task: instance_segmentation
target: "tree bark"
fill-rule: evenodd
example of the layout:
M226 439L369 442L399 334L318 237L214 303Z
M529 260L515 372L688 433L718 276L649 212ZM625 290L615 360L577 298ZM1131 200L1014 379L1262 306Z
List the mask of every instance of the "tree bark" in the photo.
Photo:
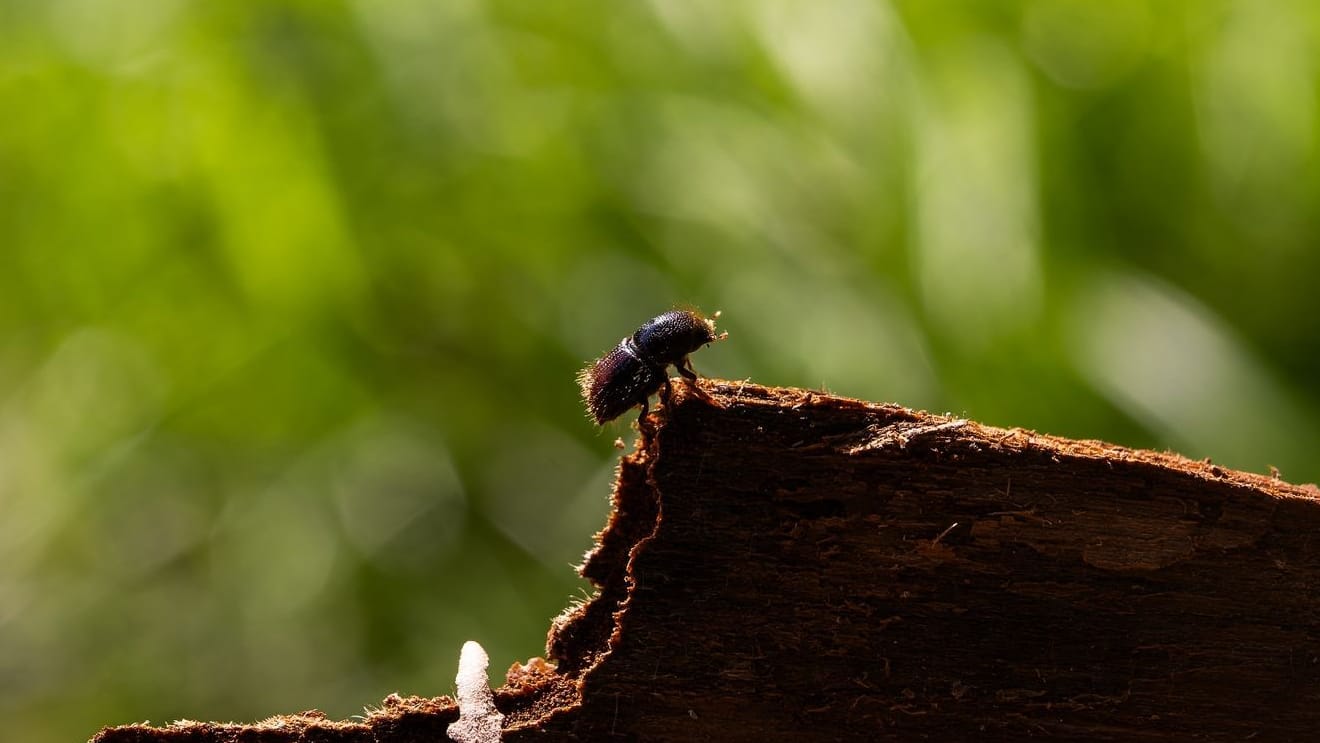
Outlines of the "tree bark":
M957 740L1045 735L1074 740L1306 740L1320 727L1320 490L1170 455L1010 430L806 391L706 380L698 388L675 381L673 398L644 421L638 447L621 461L610 519L581 572L599 587L596 597L555 619L546 645L553 664L516 665L496 695L506 741L634 739L652 741ZM160 729L138 726L106 728L97 743L160 741L438 741L459 712L451 699L392 698L363 722L332 722L311 712L247 727L191 723Z

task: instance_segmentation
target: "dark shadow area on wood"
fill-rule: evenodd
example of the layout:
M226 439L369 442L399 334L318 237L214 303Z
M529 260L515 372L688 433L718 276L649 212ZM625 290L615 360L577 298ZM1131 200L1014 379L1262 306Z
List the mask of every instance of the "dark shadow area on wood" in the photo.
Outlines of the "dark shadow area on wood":
M546 645L552 664L516 665L496 697L506 740L954 740L1048 735L1073 740L1303 740L1320 726L1320 491L1171 455L1005 429L801 390L706 380L701 393L676 381L670 406L648 417L637 450L621 460L610 520L581 571L598 587L598 596L555 619ZM311 712L246 726L186 723L170 727L125 726L101 731L98 743L161 741L436 741L458 714L452 699L391 698L360 722L335 722Z

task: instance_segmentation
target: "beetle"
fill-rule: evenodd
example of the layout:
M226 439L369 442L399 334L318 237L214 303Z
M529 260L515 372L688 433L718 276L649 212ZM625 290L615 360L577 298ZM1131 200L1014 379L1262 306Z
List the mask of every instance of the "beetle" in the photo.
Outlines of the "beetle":
M727 333L716 334L715 324L719 311L708 318L693 310L676 309L654 317L630 336L624 338L611 350L579 372L577 378L590 418L598 425L603 425L639 404L642 408L639 421L647 414L650 396L662 390L661 401L667 400L671 389L666 367L673 365L681 376L690 381L695 381L697 376L687 355L708 344L727 337Z

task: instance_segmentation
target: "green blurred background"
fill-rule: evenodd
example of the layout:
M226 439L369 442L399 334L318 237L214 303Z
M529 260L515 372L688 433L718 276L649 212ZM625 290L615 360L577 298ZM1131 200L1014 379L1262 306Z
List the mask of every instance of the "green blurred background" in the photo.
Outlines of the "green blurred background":
M808 387L1070 435L1166 449L1300 482L1320 479L1320 318L1318 299L1320 5L1302 0L950 2L588 2L0 0L0 712L10 741L82 740L103 724L183 718L250 720L316 706L342 719L394 692L450 693L460 642L476 638L490 651L496 682L510 663L541 653L550 618L588 590L572 570L605 518L617 436L631 440L631 416L598 432L585 420L573 373L648 317L681 301L723 312L730 339L694 357L702 374Z

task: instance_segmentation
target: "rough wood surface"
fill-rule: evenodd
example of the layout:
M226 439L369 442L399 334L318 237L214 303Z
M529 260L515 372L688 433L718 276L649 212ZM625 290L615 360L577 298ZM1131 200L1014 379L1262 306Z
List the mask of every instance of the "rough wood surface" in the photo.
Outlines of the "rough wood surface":
M703 380L701 392L676 382L673 400L647 420L638 448L621 462L611 518L582 572L600 587L596 599L566 612L551 628L547 652L558 668L534 662L514 669L495 700L505 719L504 740L964 740L1051 736L1071 740L1310 740L1320 728L1320 491L1169 455L1011 430L799 390ZM104 729L96 741L438 741L458 713L451 700L392 699L361 723L338 723L304 715L248 727L193 723L162 729L133 726Z

